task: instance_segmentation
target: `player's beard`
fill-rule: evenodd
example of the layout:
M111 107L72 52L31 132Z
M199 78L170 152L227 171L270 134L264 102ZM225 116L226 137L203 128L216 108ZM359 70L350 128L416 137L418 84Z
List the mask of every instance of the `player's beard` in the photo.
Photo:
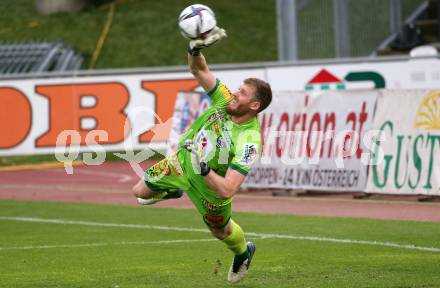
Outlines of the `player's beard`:
M229 104L226 108L226 111L229 115L238 117L242 116L246 114L250 111L249 107L247 107L244 105L239 104L236 108L232 108Z

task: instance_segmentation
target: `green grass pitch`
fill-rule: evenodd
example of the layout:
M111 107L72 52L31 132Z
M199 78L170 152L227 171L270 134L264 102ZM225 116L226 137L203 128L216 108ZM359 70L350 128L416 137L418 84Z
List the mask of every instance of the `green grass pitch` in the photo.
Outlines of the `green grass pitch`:
M199 215L195 210L77 204L0 201L0 287L203 287L230 287L226 279L232 255L220 241L214 240L206 230ZM247 237L256 243L257 251L249 273L243 282L232 286L242 287L440 287L440 230L438 224L430 223L339 218L306 217L244 213L235 213L234 218L248 233Z

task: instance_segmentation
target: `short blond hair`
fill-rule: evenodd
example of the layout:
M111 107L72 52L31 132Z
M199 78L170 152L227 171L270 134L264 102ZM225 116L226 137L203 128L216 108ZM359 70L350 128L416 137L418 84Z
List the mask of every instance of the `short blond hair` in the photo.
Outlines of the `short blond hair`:
M260 103L260 107L258 111L258 113L262 111L267 108L270 104L272 100L272 91L270 85L266 82L260 79L256 78L248 78L244 80L244 83L251 86L255 88L255 97Z

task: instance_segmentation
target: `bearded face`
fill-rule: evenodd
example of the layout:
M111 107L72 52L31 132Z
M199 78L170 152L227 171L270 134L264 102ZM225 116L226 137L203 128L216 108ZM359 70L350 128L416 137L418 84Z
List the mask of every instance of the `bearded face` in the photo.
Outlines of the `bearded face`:
M251 86L247 84L242 84L238 90L232 94L234 99L227 105L226 111L229 115L234 116L242 116L252 111L251 104L256 101L254 97L255 89Z
M246 114L251 110L249 107L248 103L239 102L239 100L234 97L234 98L228 105L226 109L226 111L229 115L234 116L242 116Z

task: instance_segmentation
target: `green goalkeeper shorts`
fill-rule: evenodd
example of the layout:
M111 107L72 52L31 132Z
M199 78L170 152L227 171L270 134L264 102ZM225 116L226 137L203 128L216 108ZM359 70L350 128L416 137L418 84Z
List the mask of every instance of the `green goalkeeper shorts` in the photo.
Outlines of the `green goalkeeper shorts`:
M209 200L199 191L194 187L196 187L186 176L180 164L176 154L174 154L164 159L152 166L146 171L144 179L148 187L155 192L174 192L178 190L184 190L199 212L203 217L204 222L210 227L215 228L222 228L227 224L231 216L231 201L224 201L220 200L215 202Z

